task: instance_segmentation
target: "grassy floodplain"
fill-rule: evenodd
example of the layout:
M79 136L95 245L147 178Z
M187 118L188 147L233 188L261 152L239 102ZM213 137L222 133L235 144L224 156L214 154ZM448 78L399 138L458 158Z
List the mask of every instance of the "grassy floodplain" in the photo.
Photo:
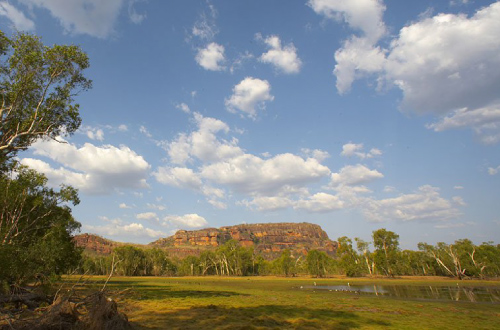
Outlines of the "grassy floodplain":
M291 278L265 277L185 277L173 278L151 277L114 277L107 285L119 305L120 310L126 313L136 329L345 329L379 329L383 328L406 329L500 329L500 304L446 301L412 300L319 290L303 290L299 286L309 286L315 282L319 285L344 285L349 282L353 285L371 284L384 285L430 285L489 286L500 287L500 281L461 281L445 278L417 278L413 277L396 279L342 278L316 279L307 277ZM105 277L93 277L86 283L97 288L102 287ZM115 293L127 289L120 294Z

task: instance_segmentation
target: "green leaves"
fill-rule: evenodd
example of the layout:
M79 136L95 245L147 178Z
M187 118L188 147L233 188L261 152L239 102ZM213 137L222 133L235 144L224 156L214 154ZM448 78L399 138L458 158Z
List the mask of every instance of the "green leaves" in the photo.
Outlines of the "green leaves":
M54 138L61 135L71 134L77 130L81 123L78 104L74 104L74 98L79 92L91 88L91 82L83 75L83 71L89 67L89 58L78 46L55 45L51 47L44 46L38 37L28 34L17 34L10 40L0 33L0 54L2 58L0 65L0 86L1 90L0 125L0 162L4 162L14 157L17 151L26 149L36 140L43 137Z

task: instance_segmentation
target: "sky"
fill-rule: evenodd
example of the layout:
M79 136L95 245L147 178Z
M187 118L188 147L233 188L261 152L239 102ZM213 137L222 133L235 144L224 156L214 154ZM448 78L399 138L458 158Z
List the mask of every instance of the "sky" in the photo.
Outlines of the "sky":
M271 222L308 222L320 225L332 240L342 236L370 240L373 231L383 227L399 234L402 249L417 249L417 242L448 242L467 237L477 244L500 240L500 2L472 0L275 0L232 1L200 0L172 1L135 0L0 0L0 29L10 36L20 30L41 36L44 44L78 44L90 57L90 67L84 74L93 81L93 88L76 96L83 122L79 130L71 137L60 137L68 143L40 140L18 156L21 162L47 175L51 188L65 183L78 188L81 202L72 212L82 226L81 230L119 241L145 243L174 234L176 230Z

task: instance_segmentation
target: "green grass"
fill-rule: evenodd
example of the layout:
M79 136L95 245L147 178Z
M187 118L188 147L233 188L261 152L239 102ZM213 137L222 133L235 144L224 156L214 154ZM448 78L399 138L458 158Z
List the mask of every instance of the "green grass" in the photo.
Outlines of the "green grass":
M380 329L384 328L407 329L500 329L500 305L496 304L444 301L408 300L339 292L300 290L299 286L312 285L314 281L319 285L370 284L412 285L456 285L456 281L441 278L432 280L415 278L403 279L347 279L343 278L329 279L260 277L240 277L236 278L206 277L158 278L154 277L117 277L108 282L108 288L113 291L129 289L126 293L116 296L121 311L125 312L136 329L343 329ZM462 281L459 285L500 286L500 282L490 281ZM103 277L94 277L90 281L96 288L102 286Z

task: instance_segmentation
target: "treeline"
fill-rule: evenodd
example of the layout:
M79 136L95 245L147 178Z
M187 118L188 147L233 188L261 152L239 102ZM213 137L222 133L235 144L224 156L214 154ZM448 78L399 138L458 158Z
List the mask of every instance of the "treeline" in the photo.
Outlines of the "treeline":
M475 245L468 239L457 240L452 244L440 243L433 245L419 242L418 251L399 249L399 235L385 229L380 229L373 232L373 242L367 242L357 238L353 241L346 236L338 238L339 246L336 257L332 257L321 251L311 249L307 255L295 255L289 250L284 250L279 257L271 261L267 260L253 249L240 246L237 241L231 240L216 249L202 252L200 256L189 256L182 259L170 258L165 250L158 248L145 249L133 246L123 246L115 248L113 254L108 256L84 255L79 270L83 274L106 275L113 269L114 274L128 276L202 276L209 275L232 276L269 275L291 276L308 274L317 277L333 275L362 276L381 275L390 277L403 275L426 276L436 275L462 278L483 278L500 276L500 244L495 246L491 242ZM373 245L373 251L369 249Z

